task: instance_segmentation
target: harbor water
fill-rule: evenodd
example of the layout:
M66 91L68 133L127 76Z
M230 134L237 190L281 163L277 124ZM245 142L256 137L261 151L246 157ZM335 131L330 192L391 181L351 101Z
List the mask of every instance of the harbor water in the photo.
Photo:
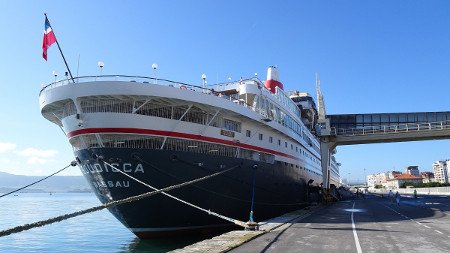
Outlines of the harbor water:
M60 253L69 252L165 252L191 244L205 238L187 237L174 239L170 238L162 238L141 240L127 229L106 210L102 210L49 225L14 234L0 238L0 252L56 252ZM15 194L0 198L0 231L13 227L41 220L99 205L100 203L93 193L40 193Z

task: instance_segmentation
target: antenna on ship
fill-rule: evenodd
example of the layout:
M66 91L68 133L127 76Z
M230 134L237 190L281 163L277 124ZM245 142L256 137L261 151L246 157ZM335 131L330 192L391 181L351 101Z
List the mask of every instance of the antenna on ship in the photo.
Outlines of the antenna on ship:
M324 99L322 94L320 85L320 81L318 73L316 73L316 88L318 108L318 118L321 119L325 119L326 111L325 113L325 108Z

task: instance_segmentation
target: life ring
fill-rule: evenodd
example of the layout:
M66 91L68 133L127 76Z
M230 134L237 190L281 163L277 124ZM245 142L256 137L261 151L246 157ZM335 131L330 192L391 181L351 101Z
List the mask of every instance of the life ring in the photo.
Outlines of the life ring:
M181 84L180 89L185 90L187 89L187 86L186 85L182 85Z

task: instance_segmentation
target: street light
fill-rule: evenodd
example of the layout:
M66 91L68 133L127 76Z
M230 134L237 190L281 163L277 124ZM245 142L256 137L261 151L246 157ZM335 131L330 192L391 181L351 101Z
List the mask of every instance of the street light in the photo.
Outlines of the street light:
M367 186L367 181L366 170L364 167L363 171L364 169L364 185Z

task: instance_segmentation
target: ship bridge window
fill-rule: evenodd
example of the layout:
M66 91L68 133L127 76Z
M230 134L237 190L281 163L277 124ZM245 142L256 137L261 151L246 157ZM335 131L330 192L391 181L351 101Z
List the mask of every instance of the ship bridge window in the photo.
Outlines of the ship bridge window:
M259 135L259 140L263 140L263 134L261 132Z
M273 143L273 137L271 135L269 138L269 143Z
M246 137L251 137L251 131L250 130L246 130Z

